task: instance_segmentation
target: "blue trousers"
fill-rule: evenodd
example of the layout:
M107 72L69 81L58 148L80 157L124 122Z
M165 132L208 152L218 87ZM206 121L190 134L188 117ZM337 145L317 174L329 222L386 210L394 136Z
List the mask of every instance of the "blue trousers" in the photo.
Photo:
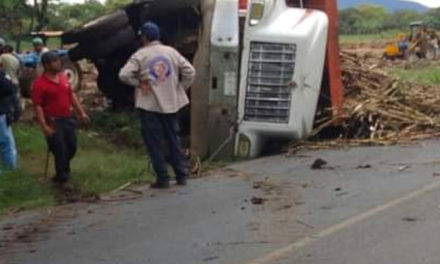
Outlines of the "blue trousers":
M0 115L0 148L2 161L2 165L9 169L13 169L17 167L17 153L15 141L12 131L11 127L7 124L7 118L5 114Z
M183 153L180 144L180 140L178 135L179 131L179 125L177 117L177 114L164 114L146 111L139 109L139 114L141 122L141 133L157 177L157 182L160 183L168 182L170 179L166 165L167 161L169 161L173 167L177 180L188 178L188 162L186 157Z

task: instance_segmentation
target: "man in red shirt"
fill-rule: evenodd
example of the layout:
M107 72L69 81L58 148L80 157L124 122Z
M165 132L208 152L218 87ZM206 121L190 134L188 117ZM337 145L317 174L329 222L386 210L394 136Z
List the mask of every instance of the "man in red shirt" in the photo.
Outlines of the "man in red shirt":
M55 155L55 166L56 174L54 181L58 183L65 183L70 178L70 162L74 156L77 148L76 127L76 121L72 117L72 106L77 113L80 120L87 123L91 120L85 112L68 81L68 78L62 72L62 66L60 56L53 52L48 52L42 55L41 61L45 71L33 82L32 98L37 118L47 139L48 144L50 151Z

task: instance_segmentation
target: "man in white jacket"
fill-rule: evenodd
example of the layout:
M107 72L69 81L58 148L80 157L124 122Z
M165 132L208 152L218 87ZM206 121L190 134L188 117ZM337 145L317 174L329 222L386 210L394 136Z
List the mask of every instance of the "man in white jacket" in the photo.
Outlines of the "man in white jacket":
M135 107L138 109L142 125L142 135L150 156L157 178L152 188L169 188L170 180L161 146L163 141L167 142L172 165L175 172L178 185L186 185L189 174L188 169L188 162L182 151L178 134L179 128L177 113L190 102L185 91L193 84L195 77L195 70L188 60L172 47L166 46L159 41L160 35L160 28L152 22L147 22L139 29L143 45L128 61L119 74L120 79L127 84L135 87Z

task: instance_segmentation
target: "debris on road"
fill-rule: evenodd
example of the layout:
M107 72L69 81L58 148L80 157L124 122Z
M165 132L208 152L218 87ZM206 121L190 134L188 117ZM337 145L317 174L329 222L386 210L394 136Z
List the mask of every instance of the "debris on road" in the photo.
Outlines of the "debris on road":
M254 182L253 185L253 189L260 189L261 187L261 182Z
M338 197L345 196L349 194L349 192L341 192L335 195Z
M263 203L267 200L266 199L258 197L252 197L251 201L252 203L252 204L256 205L260 205L265 204Z
M368 169L372 168L372 165L368 164L364 164L366 165L360 165L355 168L357 169Z
M322 159L319 158L315 160L311 166L311 169L315 170L324 169L324 168L328 163L328 162Z
M410 168L410 166L408 165L404 165L406 166L402 166L398 168L399 172L402 172Z
M402 220L406 222L416 222L418 219L414 217L404 217Z
M307 223L305 223L305 222L298 219L296 219L296 222L310 229L315 229L315 227Z
M9 226L5 226L1 229L4 231L12 230L13 228L13 226L11 226L7 225Z
M327 128L334 127L340 130L338 138L333 140L296 142L288 148L287 153L291 155L303 149L316 149L365 145L389 145L440 136L440 94L437 86L409 83L400 81L383 69L381 63L375 63L367 57L351 51L343 51L340 56L342 61L343 81L345 89L345 101L342 115L330 117L317 121L317 127L311 136L315 136Z
M208 257L204 259L203 258L203 262L207 262L219 259L219 257L217 256L211 256L213 257Z

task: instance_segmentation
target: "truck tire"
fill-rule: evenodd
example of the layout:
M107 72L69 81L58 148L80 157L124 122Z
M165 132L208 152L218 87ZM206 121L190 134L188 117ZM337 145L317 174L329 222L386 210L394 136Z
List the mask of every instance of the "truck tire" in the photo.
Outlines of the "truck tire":
M78 61L82 59L86 58L87 55L86 50L82 45L78 45L68 50L68 57L69 57L71 61Z
M75 92L81 89L82 83L82 72L78 64L78 63L72 61L66 56L62 58L63 73L64 72L68 78L69 82Z
M112 103L111 104L114 109L118 109L133 108L134 104L134 88L130 86L123 84L119 79L118 75L120 67L113 65L113 62L109 61L108 65L102 66L97 67L99 73L97 81L98 87L103 93L106 97L110 99Z
M125 27L129 24L129 19L126 12L123 10L119 10L115 12L98 18L88 23L77 29L72 30L67 32L62 35L61 39L64 44L70 44L82 42L88 42L98 40L107 37L111 34Z
M85 58L94 60L105 57L111 54L119 49L132 43L136 41L136 36L135 32L131 26L129 26L119 31L114 35L109 37L109 38L101 40L95 43L89 44L84 42L71 49L68 53L69 57L72 61L76 61Z

